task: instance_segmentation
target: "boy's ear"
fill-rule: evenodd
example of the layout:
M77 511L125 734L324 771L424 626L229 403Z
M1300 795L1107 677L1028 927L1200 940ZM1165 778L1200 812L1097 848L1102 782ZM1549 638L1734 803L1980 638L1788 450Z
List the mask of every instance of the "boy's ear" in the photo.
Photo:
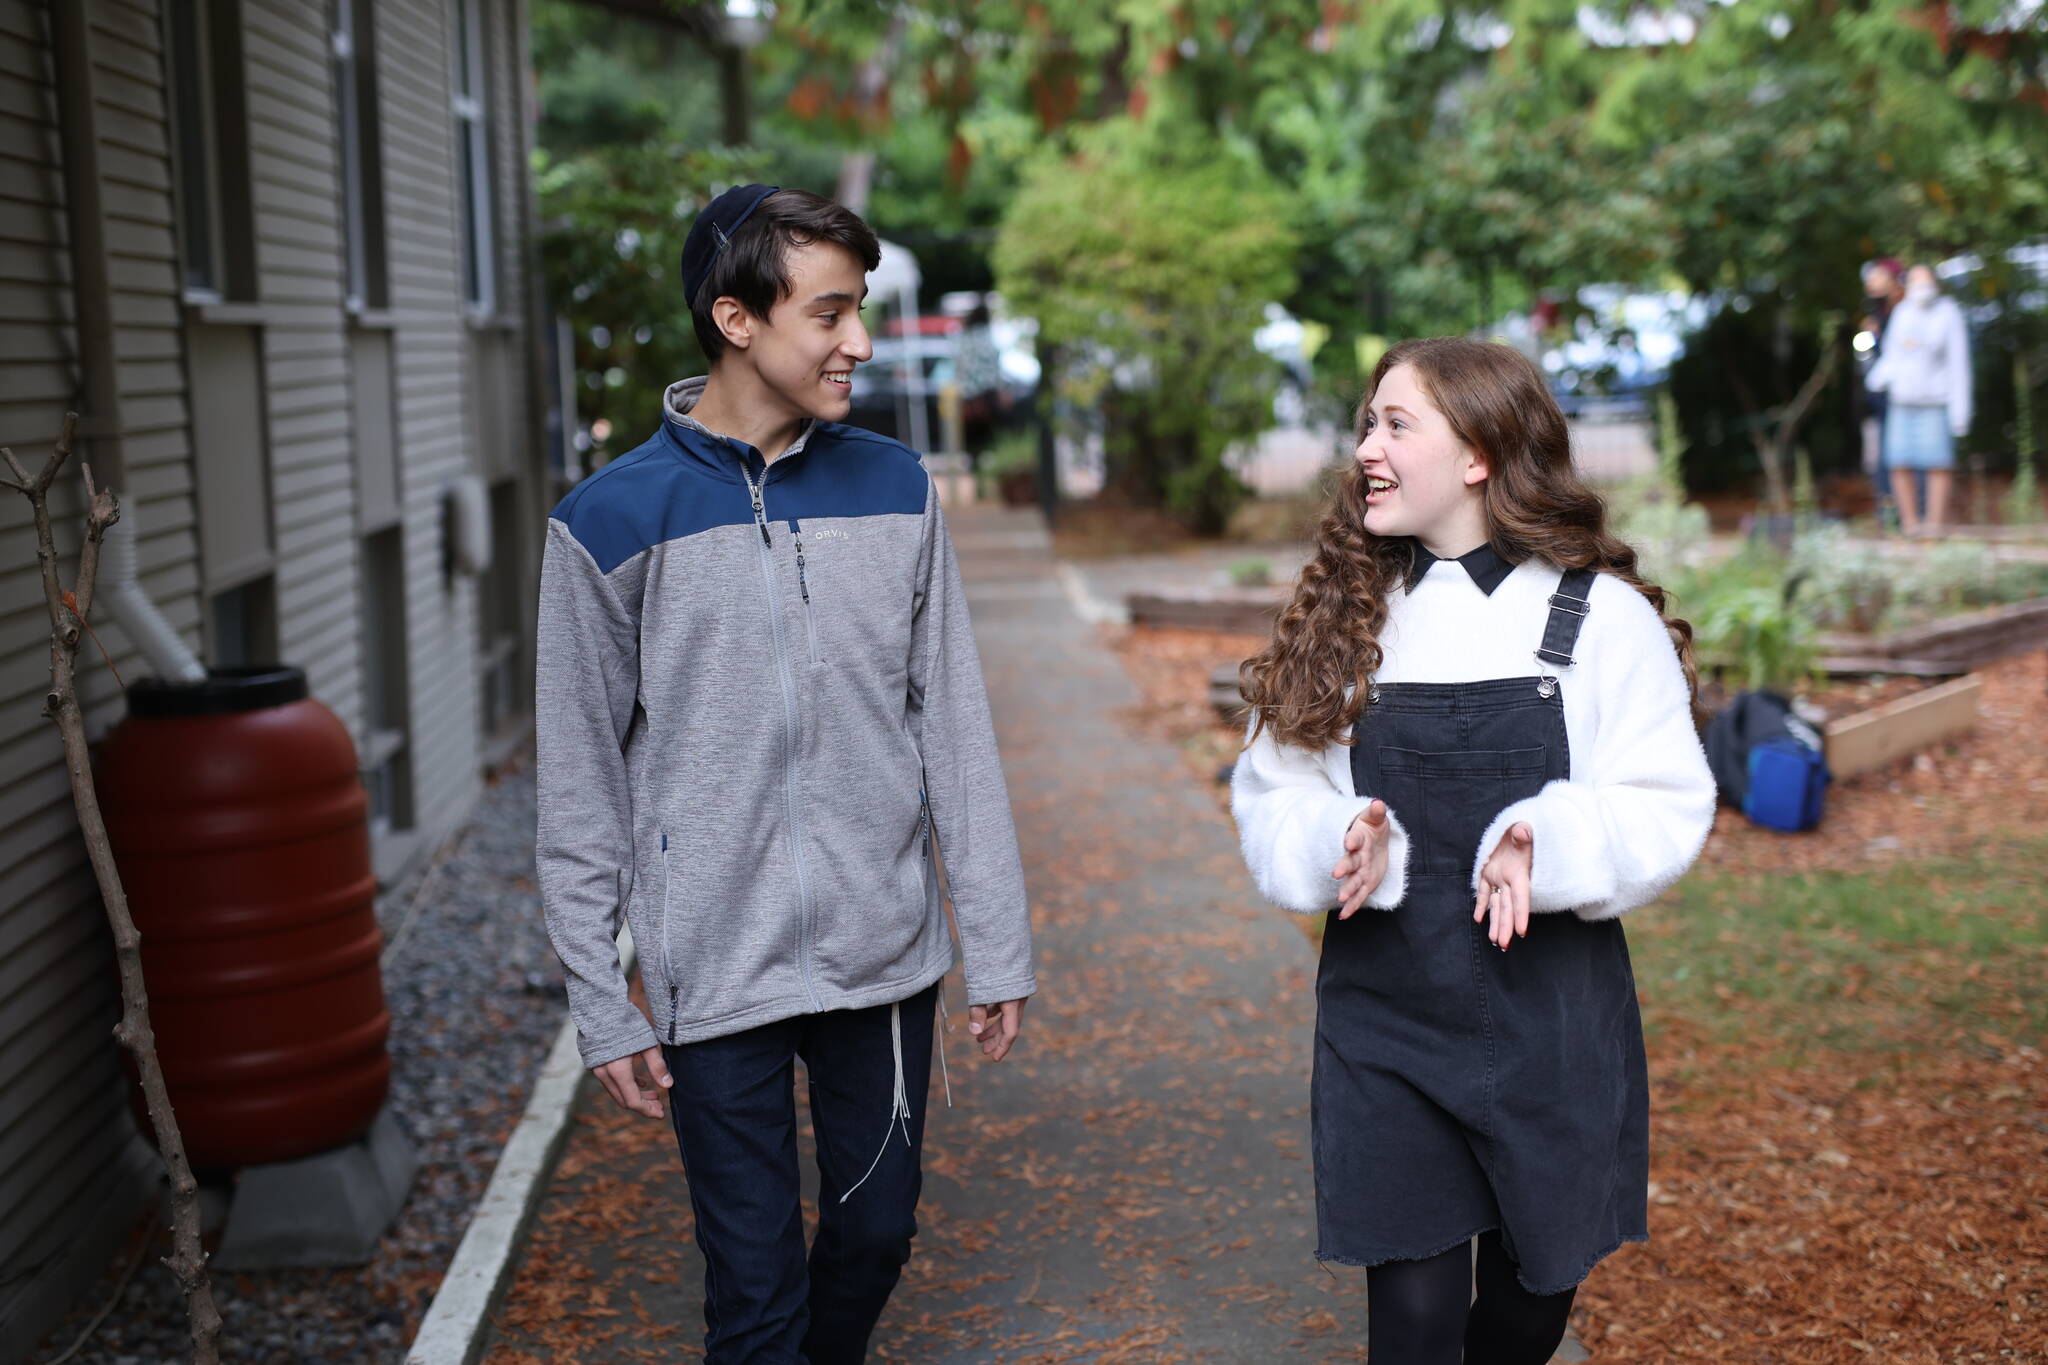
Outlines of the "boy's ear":
M729 346L744 350L751 345L751 330L754 320L746 308L730 296L720 296L713 304L711 309L713 320Z
M1490 457L1482 450L1473 447L1469 453L1469 462L1464 470L1463 481L1466 486L1475 486L1487 480L1490 476Z

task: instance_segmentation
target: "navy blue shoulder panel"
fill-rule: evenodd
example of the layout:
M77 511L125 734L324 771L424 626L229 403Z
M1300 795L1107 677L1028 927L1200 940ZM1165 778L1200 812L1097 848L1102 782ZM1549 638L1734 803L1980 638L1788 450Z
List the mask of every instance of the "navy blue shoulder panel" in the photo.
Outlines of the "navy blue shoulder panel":
M722 526L751 524L754 516L746 483L736 475L720 479L712 468L692 458L666 429L579 482L558 504L552 515L564 523L605 575L651 546ZM820 424L799 456L769 467L766 510L772 520L924 513L930 483L919 459L908 447L880 435L835 423Z
M905 445L875 433L838 423L821 423L813 432L802 453L791 461L786 473L772 465L768 515L776 520L897 514L923 515L930 482L918 456Z
M648 547L720 526L751 524L753 517L750 496L743 481L719 479L708 470L683 456L663 431L583 479L557 504L552 517L563 522L594 560L600 572L607 574Z

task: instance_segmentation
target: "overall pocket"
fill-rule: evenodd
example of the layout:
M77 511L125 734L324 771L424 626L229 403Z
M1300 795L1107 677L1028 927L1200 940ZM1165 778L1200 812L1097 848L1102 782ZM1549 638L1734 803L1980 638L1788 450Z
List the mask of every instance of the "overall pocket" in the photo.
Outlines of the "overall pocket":
M1384 798L1405 824L1415 845L1410 865L1417 875L1468 877L1476 862L1479 842L1490 823L1504 808L1541 790L1545 780L1548 750L1538 746L1526 748L1432 752L1392 747L1380 749L1378 765L1389 792Z

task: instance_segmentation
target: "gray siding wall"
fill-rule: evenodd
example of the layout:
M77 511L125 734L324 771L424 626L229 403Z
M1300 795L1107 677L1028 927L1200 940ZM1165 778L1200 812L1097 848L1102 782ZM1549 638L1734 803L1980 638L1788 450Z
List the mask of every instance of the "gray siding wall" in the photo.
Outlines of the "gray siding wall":
M453 0L384 8L376 35L383 119L383 158L391 311L397 323L394 349L405 533L406 628L415 681L409 697L417 804L424 820L471 805L478 790L475 680L476 586L471 579L443 577L440 508L446 482L472 468L469 413L451 396L466 393L469 329L465 312L455 124L451 103Z
M0 832L0 1344L0 1354L50 1315L127 1227L142 1194L142 1162L110 1033L119 1011L108 937L79 837L57 731L42 715L49 640L26 499L0 492ZM119 445L128 467L124 500L142 533L138 552L144 585L193 644L198 640L197 551L179 330L167 139L160 88L160 31L151 5L95 0L89 7L93 94L116 338ZM0 436L31 471L40 467L78 386L53 75L43 5L0 0ZM95 735L122 713L117 688L89 641L80 659L81 696ZM83 503L75 458L52 505L67 584L71 581ZM126 677L145 670L121 630L101 621L98 633Z
M97 145L115 318L124 505L139 527L143 586L196 651L209 593L201 552L203 450L194 455L190 340L207 328L245 328L255 347L262 439L281 658L306 669L313 690L362 740L366 729L358 491L356 332L367 326L390 339L394 449L373 458L399 474L417 852L462 821L480 789L477 695L478 582L443 574L442 490L455 475L488 471L478 447L474 405L486 393L504 409L505 471L521 479L523 508L538 508L542 481L527 392L524 14L517 0L487 0L500 309L492 319L469 319L464 304L450 47L455 0L378 0L374 25L381 133L390 309L357 323L345 313L340 151L325 2L241 0L257 292L253 304L194 309L181 302L159 0L78 0L90 15ZM136 1209L145 1170L110 1035L118 1004L103 916L77 831L57 734L41 713L48 643L26 500L0 494L0 1171L0 1363L17 1356L87 1282ZM45 6L36 0L0 0L0 440L36 468L78 388L57 123ZM123 713L117 686L88 643L81 657L82 689L95 739ZM82 509L74 464L55 504L60 549L74 551ZM127 678L149 671L116 624L93 623ZM530 601L532 568L520 565L520 592Z

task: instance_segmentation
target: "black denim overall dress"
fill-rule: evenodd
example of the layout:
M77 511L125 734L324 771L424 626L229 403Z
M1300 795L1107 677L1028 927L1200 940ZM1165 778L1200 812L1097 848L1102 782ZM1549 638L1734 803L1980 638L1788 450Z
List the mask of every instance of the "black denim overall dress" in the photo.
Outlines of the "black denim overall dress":
M1397 683L1374 687L1355 727L1354 791L1384 800L1412 840L1406 897L1393 911L1363 908L1348 920L1327 917L1320 968L1311 1107L1320 1259L1356 1265L1430 1257L1496 1226L1527 1290L1544 1295L1569 1289L1618 1244L1646 1238L1648 1119L1646 1067L1634 981L1619 921L1584 922L1569 911L1532 915L1527 936L1501 952L1473 919L1480 839L1500 810L1571 774L1559 670L1570 665L1593 574L1568 571L1550 602L1536 676L1455 684Z

